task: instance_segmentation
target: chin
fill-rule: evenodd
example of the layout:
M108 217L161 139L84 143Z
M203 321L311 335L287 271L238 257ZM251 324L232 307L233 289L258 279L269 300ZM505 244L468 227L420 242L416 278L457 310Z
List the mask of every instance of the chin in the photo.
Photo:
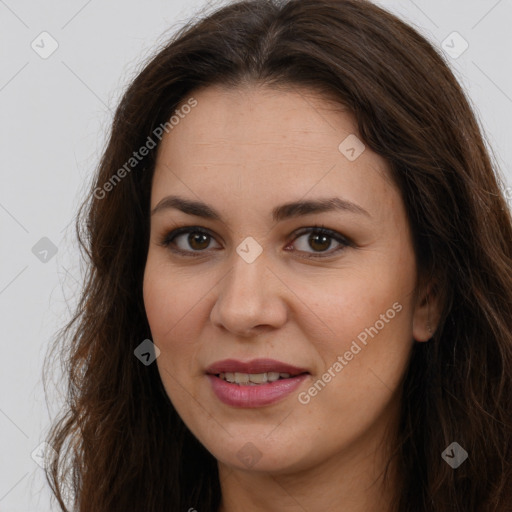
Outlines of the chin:
M301 448L305 448L304 442L291 440L286 435L269 437L274 427L262 429L252 435L247 432L243 434L231 436L225 432L222 433L222 438L205 440L201 442L219 462L227 466L241 470L277 474L300 470L305 466L308 458L308 452L302 453Z

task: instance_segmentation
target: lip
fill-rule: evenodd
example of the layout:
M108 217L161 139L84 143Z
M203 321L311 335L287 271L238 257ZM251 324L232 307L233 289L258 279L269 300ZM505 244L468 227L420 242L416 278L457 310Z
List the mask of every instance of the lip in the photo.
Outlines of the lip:
M281 400L296 390L310 374L302 374L285 379L281 379L271 383L260 384L255 386L245 385L239 385L235 383L230 383L214 375L207 375L213 390L218 399L225 404L234 407L252 408L261 407L272 404Z
M297 389L310 374L307 370L282 362L270 359L257 359L246 362L231 359L215 362L206 372L214 393L221 402L232 407L255 408L273 404L283 399ZM223 380L216 375L227 372L251 373L253 374L270 372L289 373L291 377L284 379L280 379L274 382L255 385L241 385Z
M271 359L256 359L246 362L239 361L234 359L226 359L214 363L206 369L206 373L213 375L225 372L233 372L254 374L270 372L289 373L292 377L303 373L310 373L306 369L297 367L283 362Z

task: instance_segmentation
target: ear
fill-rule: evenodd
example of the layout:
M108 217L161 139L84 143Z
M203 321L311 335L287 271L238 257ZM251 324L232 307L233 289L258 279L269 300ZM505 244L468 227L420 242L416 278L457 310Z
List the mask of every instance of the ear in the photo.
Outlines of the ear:
M441 302L439 293L436 293L436 287L434 281L430 281L420 287L417 295L413 318L413 337L416 342L426 342L432 338L438 326L441 314Z

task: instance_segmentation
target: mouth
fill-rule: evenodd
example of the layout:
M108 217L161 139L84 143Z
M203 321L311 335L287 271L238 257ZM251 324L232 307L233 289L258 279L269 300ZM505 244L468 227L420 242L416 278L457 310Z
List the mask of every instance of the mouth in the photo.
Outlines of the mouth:
M279 380L292 378L302 374L309 373L306 369L272 359L256 359L248 362L244 362L233 359L226 359L215 363L206 369L207 374L216 376L224 381L241 385L259 385Z
M257 386L262 384L274 382L283 379L288 379L293 376L289 373L270 372L260 373L255 373L225 372L214 375L227 382L239 385Z
M206 371L214 393L222 403L235 407L245 407L252 408L271 404L281 400L295 390L310 374L307 370L278 361L267 359L258 359L247 362L243 362L235 360L228 360L220 361L210 366Z

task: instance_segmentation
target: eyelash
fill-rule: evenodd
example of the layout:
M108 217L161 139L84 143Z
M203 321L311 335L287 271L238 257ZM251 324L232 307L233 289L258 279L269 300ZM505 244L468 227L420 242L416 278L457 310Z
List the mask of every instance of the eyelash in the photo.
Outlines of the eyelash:
M305 234L311 233L317 235L323 235L341 244L342 245L333 251L324 251L316 253L306 253L310 255L304 258L326 258L338 253L346 248L354 245L350 240L338 233L323 226L315 226L299 229L295 234L295 238L290 242L292 243ZM173 252L188 257L198 257L203 256L208 249L197 251L187 251L174 247L170 246L178 236L188 233L196 233L203 234L209 237L214 238L209 230L196 226L185 226L173 230L165 234L159 242L159 245L166 247Z

